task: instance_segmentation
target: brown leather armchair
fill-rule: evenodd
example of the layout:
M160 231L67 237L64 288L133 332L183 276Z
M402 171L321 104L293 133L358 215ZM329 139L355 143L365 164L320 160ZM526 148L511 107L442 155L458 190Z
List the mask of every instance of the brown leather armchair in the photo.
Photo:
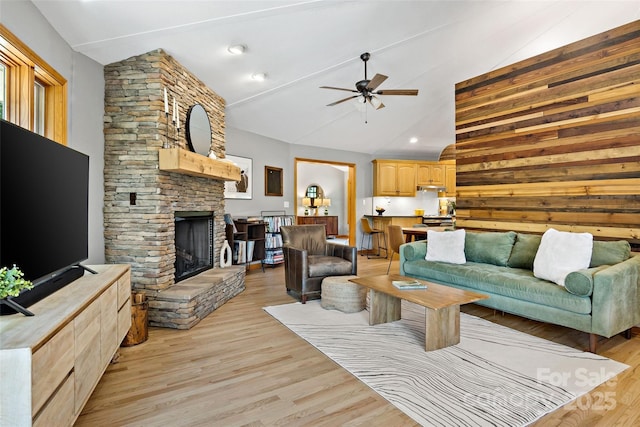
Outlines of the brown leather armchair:
M357 275L357 247L327 242L325 225L294 225L280 227L282 235L285 270L285 281L287 292L299 298L304 305L309 298L314 299L321 297L321 283L324 278L330 276Z

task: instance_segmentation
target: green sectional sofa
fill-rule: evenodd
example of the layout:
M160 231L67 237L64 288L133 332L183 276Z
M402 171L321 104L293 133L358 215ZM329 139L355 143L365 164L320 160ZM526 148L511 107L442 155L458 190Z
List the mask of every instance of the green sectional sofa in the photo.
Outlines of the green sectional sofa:
M464 249L466 264L455 264L425 260L428 242L420 241L405 244L400 247L400 274L454 287L483 293L489 296L487 300L478 301L477 304L532 319L565 326L590 334L589 351L596 352L597 336L610 337L619 333L629 331L631 327L640 324L640 255L632 256L629 243L625 241L593 241L590 268L573 272L566 276L564 287L552 282L536 278L533 273L533 263L542 237L538 235L510 232L495 232L479 233L467 232Z

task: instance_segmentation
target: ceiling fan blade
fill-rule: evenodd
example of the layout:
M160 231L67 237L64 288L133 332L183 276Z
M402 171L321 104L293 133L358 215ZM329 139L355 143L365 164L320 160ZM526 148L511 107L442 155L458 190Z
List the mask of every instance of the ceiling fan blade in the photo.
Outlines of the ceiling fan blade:
M320 88L330 89L337 90L347 91L357 93L358 91L351 89L342 88L326 86L321 86Z
M329 104L326 105L328 106L333 106L347 101L358 97L359 95L355 95L337 101Z
M416 89L396 89L394 90L380 90L376 92L375 93L375 94L380 95L402 95L417 96L418 94L418 90Z
M376 89L376 88L388 78L389 77L381 74L376 74L370 81L366 88L370 91L372 91Z

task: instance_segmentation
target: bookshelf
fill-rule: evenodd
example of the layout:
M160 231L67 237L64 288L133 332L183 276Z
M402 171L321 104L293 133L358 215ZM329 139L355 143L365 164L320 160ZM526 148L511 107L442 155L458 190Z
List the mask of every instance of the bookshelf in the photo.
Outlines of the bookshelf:
M225 230L227 239L232 250L232 264L239 265L245 264L247 268L254 263L260 262L264 273L265 243L265 223L261 221L234 220L234 225L227 224Z
M264 264L270 266L274 267L280 264L284 263L284 257L282 249L282 237L280 231L280 226L295 225L295 217L292 215L286 215L286 211L262 211L261 213L262 219L266 225L265 244L265 255Z

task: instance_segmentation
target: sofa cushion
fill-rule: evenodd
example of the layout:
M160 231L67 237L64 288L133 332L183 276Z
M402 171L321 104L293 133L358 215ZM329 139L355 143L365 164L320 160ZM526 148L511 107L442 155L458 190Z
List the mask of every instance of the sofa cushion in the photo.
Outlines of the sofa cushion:
M432 230L427 230L427 238L428 244L425 259L429 261L437 261L456 264L464 264L466 261L464 249L465 245L465 229L461 229L453 231L445 231L441 232Z
M535 278L530 270L502 267L489 264L468 262L463 265L458 265L422 260L406 261L403 267L406 275L435 282L489 294L495 294L582 314L591 314L591 298L570 294L566 289L548 281Z
M533 270L533 264L542 236L540 235L518 233L511 254L507 263L507 266L515 268L522 268L530 270Z
M474 232L467 232L465 238L465 246L464 251L467 262L475 262L491 264L499 266L506 266L510 256L516 237L516 233L512 231L507 232L484 232L480 233Z
M542 239L534 260L533 276L556 283L563 286L566 276L571 272L582 269L588 268L591 258L593 243L593 236L589 233L577 233L560 231L550 228L543 234Z
M593 241L593 250L591 258L590 267L597 267L603 265L613 265L624 261L630 258L631 250L630 245L628 241L623 240L621 241Z
M339 257L319 255L309 255L308 259L309 277L337 276L344 275L352 275L352 263L349 261Z

